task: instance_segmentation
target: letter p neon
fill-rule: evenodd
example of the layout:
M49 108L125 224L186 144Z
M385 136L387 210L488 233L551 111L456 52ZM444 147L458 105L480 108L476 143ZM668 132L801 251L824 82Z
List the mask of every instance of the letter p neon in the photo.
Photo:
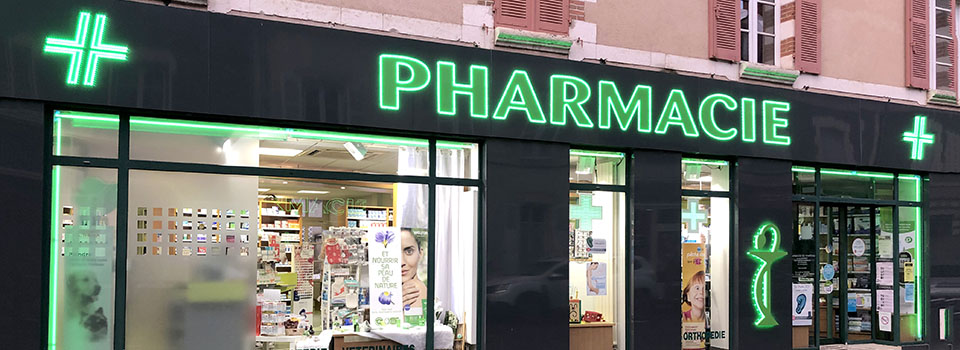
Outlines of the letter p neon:
M409 56L389 54L382 54L379 58L379 101L381 109L395 110L399 110L400 106L400 91L412 92L424 89L428 84L430 80L430 71L425 63L415 58Z

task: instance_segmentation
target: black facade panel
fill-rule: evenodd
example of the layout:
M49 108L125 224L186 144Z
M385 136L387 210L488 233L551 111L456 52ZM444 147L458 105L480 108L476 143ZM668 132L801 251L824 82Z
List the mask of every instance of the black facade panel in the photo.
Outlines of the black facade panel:
M633 157L631 168L634 175L631 183L633 262L633 309L628 317L632 321L633 349L681 349L681 269L682 265L681 242L681 155L677 153L650 151L635 151Z
M787 255L773 262L770 273L770 313L779 324L771 327L759 327L755 325L758 315L753 302L753 280L760 267L758 261L744 253L753 248L755 232L764 224L772 223L780 229L781 236L778 251L792 252L792 240L787 238L791 237L793 217L792 200L791 163L786 161L778 161L749 158L740 158L736 170L736 243L730 252L736 264L731 274L736 279L731 283L734 287L734 304L731 308L736 311L732 333L734 349L791 349L791 316L792 276L792 259ZM765 234L768 241L770 236Z
M486 296L485 349L566 349L569 345L568 312L569 258L568 254L569 182L569 146L561 144L495 140L489 140L486 144L485 248Z
M960 312L960 259L957 254L957 249L960 245L960 176L952 174L931 174L926 190L927 226L926 237L931 237L932 241L927 239L923 240L928 256L929 303L926 320L927 334L930 340L931 349L953 349L960 339L956 336L960 328L955 321L960 320L955 313ZM946 308L953 311L946 323L949 327L946 340L939 340L939 308Z
M0 204L0 220L6 227L4 234L4 253L0 255L0 263L9 269L4 276L4 295L0 300L0 336L4 348L17 349L41 349L45 337L47 265L45 258L48 246L43 234L44 209L44 130L43 105L36 103L0 99L0 147L0 198L4 199Z

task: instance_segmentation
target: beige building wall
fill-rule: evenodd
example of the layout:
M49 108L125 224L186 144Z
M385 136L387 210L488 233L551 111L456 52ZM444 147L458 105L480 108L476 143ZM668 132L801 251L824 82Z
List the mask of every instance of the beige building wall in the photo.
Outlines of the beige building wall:
M822 51L822 76L893 86L905 86L905 5L903 1L844 0L842 1L822 1Z
M639 0L618 0L614 1L601 1L585 4L585 21L597 24L597 44L602 45L649 51L696 58L708 58L708 12L706 0L679 0L661 1Z
M477 0L295 0L305 2L340 7L386 14L402 16L447 23L456 24L463 24L463 4L476 4ZM252 0L256 1L267 1L265 0Z

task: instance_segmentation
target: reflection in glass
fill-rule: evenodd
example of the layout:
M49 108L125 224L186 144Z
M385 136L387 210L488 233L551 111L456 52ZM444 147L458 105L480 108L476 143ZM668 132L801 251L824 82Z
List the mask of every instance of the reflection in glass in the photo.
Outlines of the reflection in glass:
M711 191L729 191L729 175L730 169L729 162L720 160L694 159L686 158L682 160L682 189L690 190Z
M729 328L729 246L729 219L730 215L728 198L714 197L699 197L683 196L681 202L682 208L682 251L682 280L681 301L682 338L683 349L707 349L707 340L695 335L708 330L717 334L728 334ZM709 339L709 347L716 349L729 349L727 337Z
M572 149L570 152L570 159L569 178L571 183L583 183L604 184L621 185L625 184L625 178L626 158L624 154L619 152L610 152L578 150Z
M111 169L55 166L52 171L51 230L49 317L48 343L50 348L57 347L63 349L113 349L115 277L116 269L117 170Z
M599 343L624 344L626 329L626 314L623 309L626 297L623 286L626 274L622 271L623 259L626 254L626 245L623 241L625 234L625 218L622 214L625 208L625 194L618 192L594 191L570 191L569 243L569 295L571 300L579 300L580 306L579 315L589 317L589 312L602 314L606 322L613 322L613 339L600 339ZM583 339L571 339L571 344L581 344ZM580 333L573 333L575 338Z
M110 158L118 158L118 141L119 117L115 115L88 113L69 111L55 111L53 118L53 155Z
M894 178L893 174L885 173L854 171L827 169L822 169L821 173L822 195L845 198L877 199L884 200L890 200L894 199L893 192L893 182Z
M923 331L922 327L923 321L922 282L921 277L923 269L922 262L922 253L919 249L922 245L921 209L917 207L900 207L898 213L899 224L898 228L899 246L899 252L897 258L900 274L899 290L901 341L906 342L922 340Z
M758 39L757 49L758 51L757 56L759 64L760 63L772 65L775 64L775 37L771 35L767 35L759 34Z

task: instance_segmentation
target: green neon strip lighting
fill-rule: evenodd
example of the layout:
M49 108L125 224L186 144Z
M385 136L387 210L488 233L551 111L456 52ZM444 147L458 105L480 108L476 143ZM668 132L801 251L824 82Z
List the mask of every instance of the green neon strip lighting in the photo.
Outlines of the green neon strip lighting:
M925 308L923 306L923 292L922 288L924 283L923 276L923 265L922 263L924 250L923 247L923 238L921 210L919 207L915 207L916 239L916 248L915 293L915 303L914 305L917 316L917 330L918 338L924 339L924 323L923 321Z
M569 49L572 45L572 41L533 37L504 33L500 32L497 37L497 41L507 42L511 43L543 46L564 49Z
M725 166L729 165L729 162L720 160L696 159L692 158L685 158L681 160L683 164L697 164L704 165L721 166Z
M796 166L795 166L791 168L793 172L808 173L816 173L816 169L815 168Z
M829 169L821 169L821 174L844 176L852 176L872 178L893 179L895 175L887 173L867 172L853 171L849 171Z
M297 138L314 139L347 142L358 142L417 147L429 147L429 140L348 133L316 131L300 129L290 129L267 127L246 126L231 124L186 121L139 117L131 117L131 129L136 131L155 132L165 132L158 128L182 129L174 132L181 133L184 129L188 135L194 133L207 135L214 133L221 136L224 132L232 134L238 133L242 136L246 136L284 140L290 138ZM471 148L476 144L469 143L447 142L438 142L438 147L454 149Z
M774 71L763 70L754 68L744 68L744 74L750 75L763 76L769 78L777 79L782 80L792 81L797 79L799 75L793 74Z
M79 12L73 39L64 39L52 37L45 38L45 44L43 49L44 53L61 54L70 56L66 80L66 85L75 85L79 84L80 71L84 70L83 86L95 87L99 63L101 59L107 59L119 61L127 61L129 50L127 46L108 44L103 44L103 36L105 32L108 18L105 14L95 14L93 32L88 38L87 34L90 30L90 20L91 14L87 12Z
M58 300L57 296L58 286L58 266L59 244L58 229L60 224L59 205L60 179L60 166L54 166L52 172L51 210L50 245L50 252L49 285L48 298L49 302L48 309L48 350L55 350L57 339L57 314ZM62 121L58 118L54 118L54 139L55 141L53 151L55 155L61 155L61 127Z
M780 232L778 227L771 223L765 223L758 228L754 235L752 249L745 253L759 263L751 285L751 292L753 305L757 315L754 325L759 328L766 328L773 327L779 324L773 315L770 302L771 298L770 283L773 263L788 254L780 249ZM770 241L768 245L765 236L769 231Z
M625 158L625 153L615 152L591 151L582 150L571 150L569 155L576 156L588 156L602 158Z

